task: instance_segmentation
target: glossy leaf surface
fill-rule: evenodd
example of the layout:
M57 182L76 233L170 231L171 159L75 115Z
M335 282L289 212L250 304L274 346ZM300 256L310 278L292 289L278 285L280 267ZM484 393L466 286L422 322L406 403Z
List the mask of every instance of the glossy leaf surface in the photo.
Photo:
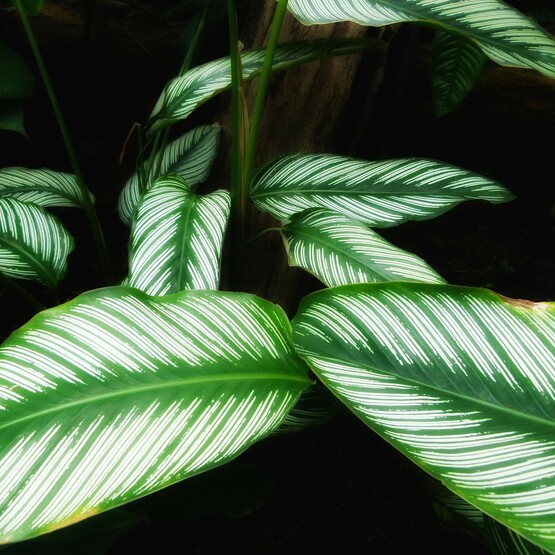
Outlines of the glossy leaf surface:
M231 86L231 72L230 57L225 57L194 68L167 84L150 117L151 129L158 129L187 117L200 105ZM319 40L286 44L279 46L276 51L273 64L273 71L279 71L321 59L354 53L382 47L382 43L374 39L325 39ZM263 48L241 53L243 79L248 80L259 76L261 72L266 50Z
M54 171L45 168L39 169L31 169L18 167L0 168L0 198L5 197L15 198L21 201L33 203L43 207L57 206L62 207L82 207L84 203L83 196L78 186L74 174Z
M520 12L500 0L290 0L288 7L298 19L307 24L352 21L365 25L378 26L407 22L430 24L467 37L479 45L488 57L501 65L534 69L550 77L555 77L555 42L544 29Z
M436 217L464 200L486 200L493 203L507 202L513 198L512 194L498 183L469 171L437 161L417 158L391 160L372 162L326 154L294 154L278 158L260 169L253 178L251 197L259 209L270 213L275 217L282 220L288 219L294 214L309 208L320 207L336 211L376 227L390 227L408 220L421 220Z
M281 230L286 246L290 265L301 267L314 275L329 287L358 283L369 283L389 281L415 281L435 283L444 283L443 279L419 257L392 245L362 223L338 213L325 209L312 209L292 216L290 223Z
M179 175L184 178L188 185L192 187L206 180L218 151L220 136L220 128L216 126L201 126L190 131L167 145L163 152L156 155L150 171L146 177L146 190L148 190L159 176L170 173ZM139 175L135 172L125 185L119 199L118 209L120 217L126 225L131 226L134 214L141 195ZM143 165L141 171L145 170Z
M229 214L231 200L228 191L219 191L203 196L190 193L186 182L180 176L168 175L159 179L143 197L139 205L131 236L129 285L152 295L165 295L191 289L218 289L223 241Z
M67 257L74 247L74 243L72 238L57 218L53 216L37 205L27 203L11 198L0 198L0 271L9 276L24 279L36 280L53 289L65 275L67 268Z
M0 349L0 542L5 543L29 538L67 525L145 495L187 477L226 462L278 426L309 382L304 363L296 356L291 343L289 323L281 308L251 295L210 292L187 292L161 298L150 297L136 289L116 287L89 292L66 304L41 313L7 339Z
M322 291L305 298L293 323L295 347L323 382L358 416L375 431L453 491L494 518L551 552L555 551L555 310L554 304L509 300L488 291L440 285L390 283L346 286Z
M435 112L437 116L442 116L450 112L459 105L466 96L473 88L483 69L487 58L476 44L463 37L454 35L450 33L438 30L434 37L432 53L432 86Z

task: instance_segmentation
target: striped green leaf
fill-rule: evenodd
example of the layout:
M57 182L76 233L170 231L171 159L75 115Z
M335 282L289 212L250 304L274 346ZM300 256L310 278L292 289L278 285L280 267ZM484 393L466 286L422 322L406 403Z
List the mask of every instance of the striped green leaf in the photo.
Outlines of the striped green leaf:
M459 528L469 531L476 537L483 537L484 533L484 513L457 495L443 487L438 483L438 489L441 488L440 492L433 496L434 505L441 521L448 525L453 524Z
M268 212L278 219L285 220L305 209L319 207L331 209L376 227L392 227L408 220L421 220L436 217L464 200L486 200L493 203L506 202L513 199L513 195L498 183L469 171L436 161L416 158L371 162L326 154L294 154L280 157L260 169L252 179L251 198L260 210Z
M222 247L229 214L231 200L228 191L218 191L204 196L191 194L183 178L175 175L168 175L158 179L151 189L145 193L139 205L131 236L129 285L152 295L165 295L191 289L218 289Z
M432 53L432 86L435 112L438 117L445 115L458 106L474 86L480 75L487 59L480 48L476 44L461 36L438 30L434 38Z
M454 492L499 521L550 552L555 549L555 305L506 299L486 290L427 284L388 283L346 286L321 291L306 298L293 322L293 338L297 350L323 382L358 416L375 431Z
M40 313L6 340L0 351L0 544L18 541L54 530L124 503L226 462L277 427L309 383L306 367L292 349L290 324L280 307L250 295L192 291L160 298L150 297L136 289L115 287L89 292L64 305Z
M389 281L415 281L435 283L446 283L443 279L421 259L415 255L398 248L386 241L359 221L326 209L312 209L292 216L291 221L281 231L287 250L290 265L303 268L318 278L329 287L358 283L369 283Z
M162 153L158 152L155 157L149 173L146 177L145 183L147 191L159 176L170 173L182 176L191 188L192 187L206 180L218 152L220 137L220 126L199 126L169 144ZM118 209L121 220L127 225L131 226L137 205L141 195L141 188L138 174L136 171L125 185L120 195ZM140 171L145 171L144 163Z
M85 200L74 175L67 173L54 171L47 169L30 169L18 167L0 169L0 197L11 197L26 202L31 202L43 207L57 206L62 207L83 207Z
M323 424L331 420L336 413L336 407L334 400L321 384L316 383L304 391L297 403L284 419L280 427L275 430L274 434L294 433L310 427Z
M484 520L485 530L492 555L547 555L548 552L533 544L508 528L489 518L485 517Z
M35 16L39 14L42 9L44 5L44 0L21 0L21 4L26 13L30 15ZM10 4L16 5L15 0L10 0Z
M0 271L9 276L23 279L36 280L53 289L65 275L67 268L67 258L74 246L73 239L57 218L53 216L37 205L20 201L15 198L0 198Z
M226 57L191 69L181 77L176 78L167 84L151 115L149 124L152 130L156 130L188 117L197 107L231 86L231 71L230 58ZM325 39L314 41L285 44L277 47L273 64L273 71L279 71L321 59L350 54L383 47L383 43L375 39ZM266 50L262 48L243 52L241 56L243 79L248 80L258 77L261 72Z
M532 20L507 4L499 0L290 0L288 5L293 14L302 22L308 24L353 21L364 25L379 26L405 22L421 23L435 26L465 36L480 46L486 55L500 65L534 69L550 77L555 77L555 43L548 33Z

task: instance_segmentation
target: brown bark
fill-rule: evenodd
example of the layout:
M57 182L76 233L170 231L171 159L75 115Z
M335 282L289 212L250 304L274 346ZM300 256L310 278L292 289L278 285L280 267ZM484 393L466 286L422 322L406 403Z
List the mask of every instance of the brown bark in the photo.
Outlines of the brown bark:
M346 108L351 98L361 64L361 55L336 58L310 64L273 76L269 89L266 108L262 122L256 156L256 166L281 154L297 152L348 152L350 145L341 139L346 136ZM310 276L299 270L289 268L284 247L278 234L271 234L250 246L245 254L246 272L246 289L281 305L290 313L294 312L297 303L314 285ZM303 26L287 13L282 30L280 43L327 38L363 37L369 32L366 28L350 23L333 25ZM240 37L246 48L255 48L266 44L275 7L275 0L253 3L245 26ZM276 221L270 216L260 212L251 205L248 216L248 236L252 236L268 227L276 226ZM246 85L247 104L252 108L257 85L255 81ZM375 73L367 72L376 82L381 80L380 54L373 61ZM359 103L359 108L362 113L368 97L363 97Z

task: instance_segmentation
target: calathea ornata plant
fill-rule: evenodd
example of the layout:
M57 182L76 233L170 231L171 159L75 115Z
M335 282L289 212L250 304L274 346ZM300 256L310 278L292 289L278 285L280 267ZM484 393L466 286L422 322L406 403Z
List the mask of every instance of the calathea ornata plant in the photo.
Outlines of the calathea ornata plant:
M270 73L303 63L382 47L374 40L336 40L278 45L279 31L287 7L305 25L349 20L372 27L410 21L438 28L444 41L461 41L464 47L503 65L532 69L555 77L555 41L531 19L498 0L289 0L279 0L267 48L239 52L234 1L227 0L231 56L192 68L189 54L178 77L167 84L146 125L143 148L136 171L120 194L119 213L130 229L129 272L123 283L84 293L66 303L41 311L0 346L0 539L4 544L35 537L120 505L228 461L293 417L297 401L319 380L369 427L465 501L481 511L501 546L515 543L555 554L555 312L552 304L510 300L487 290L451 286L421 259L388 243L374 230L435 217L463 201L508 202L513 195L494 180L435 160L412 158L374 162L323 154L288 153L253 172L254 151ZM86 211L107 276L114 283L91 197L80 171L21 0L14 0L53 102L74 166L74 174L9 167L0 171L0 269L5 280L34 279L53 289L64 277L73 241L63 224L46 209L58 205ZM281 222L279 229L291 264L307 270L327 287L304 298L291 322L280 307L247 293L218 290L224 237L230 219L231 289L240 290L244 221L248 199ZM232 188L199 195L195 186L205 180L218 150L219 127L198 127L169 143L169 129L210 98L232 88ZM442 72L459 84L472 74L454 49L443 51ZM242 80L261 79L249 127L240 98ZM200 1L198 34L213 4Z

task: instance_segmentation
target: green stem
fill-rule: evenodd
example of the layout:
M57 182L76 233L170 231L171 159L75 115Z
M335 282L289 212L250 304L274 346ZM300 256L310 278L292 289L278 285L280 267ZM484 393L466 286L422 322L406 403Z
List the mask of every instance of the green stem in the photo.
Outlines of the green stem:
M76 156L64 118L62 113L40 51L21 1L22 0L14 0L17 9L29 42L49 99L67 151L68 156L80 190L84 209L92 231L104 276L107 282L114 282L114 277L112 267L98 218Z
M186 73L190 69L193 58L198 48L201 38L206 26L207 17L211 7L213 0L208 0L205 5L194 34L179 72L178 77L180 77Z
M26 291L16 282L11 278L2 272L0 272L0 281L3 283L21 297L24 302L28 305L31 310L35 313L45 310L45 306L44 306L36 299Z
M229 258L232 258L238 254L236 253L246 250L250 245L266 235L266 234L274 232L281 232L282 228L276 227L271 227L265 229L246 240L242 245L240 245L236 251L230 253L224 260L224 262L227 262Z
M250 124L250 129L246 145L243 178L243 188L245 197L249 196L250 184L254 167L254 162L259 131L264 111L269 81L272 73L273 63L285 14L287 9L288 0L278 0L277 6L273 19L261 74Z
M235 0L227 0L227 6L229 30L231 71L232 82L231 87L232 102L231 107L231 132L232 136L231 155L231 209L230 220L231 252L238 251L236 256L231 260L230 277L230 289L234 290L241 289L243 265L243 253L237 249L244 242L245 228L246 200L244 195L242 173L243 168L242 145L242 132L243 114L241 96L242 73L239 46Z
M199 45L206 26L207 19L213 0L208 0L205 4L203 12L202 12L194 33L193 37L189 46L185 57L179 71L178 76L179 77L183 76L191 67L193 59ZM169 137L171 126L169 126L164 129L160 150L162 154L166 147ZM156 175L160 174L162 159L162 155L159 158L156 170Z

